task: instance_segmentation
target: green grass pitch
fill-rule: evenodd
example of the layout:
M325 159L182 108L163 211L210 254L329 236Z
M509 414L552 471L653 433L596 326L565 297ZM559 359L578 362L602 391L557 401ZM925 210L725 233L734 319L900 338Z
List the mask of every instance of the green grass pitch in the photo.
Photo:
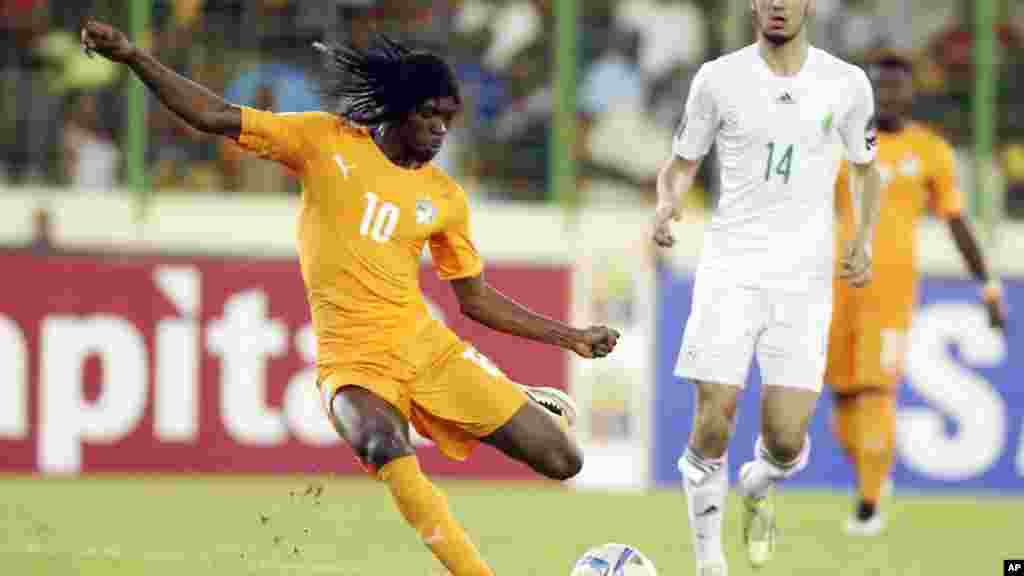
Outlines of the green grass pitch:
M395 511L384 487L368 481L315 477L96 477L76 480L0 477L0 573L13 576L58 575L107 576L261 575L424 576L441 574L436 563ZM740 551L737 501L730 501L726 522L726 541L732 575L963 576L1002 574L1002 558L1024 558L1024 499L898 496L888 504L889 534L881 539L850 539L839 531L851 504L846 494L784 490L778 496L780 539L774 563L756 573L746 565ZM576 557L590 546L613 540L637 546L655 562L662 576L694 574L685 516L685 502L679 492L659 491L648 494L585 493L528 484L491 484L441 481L455 512L499 575L567 576Z

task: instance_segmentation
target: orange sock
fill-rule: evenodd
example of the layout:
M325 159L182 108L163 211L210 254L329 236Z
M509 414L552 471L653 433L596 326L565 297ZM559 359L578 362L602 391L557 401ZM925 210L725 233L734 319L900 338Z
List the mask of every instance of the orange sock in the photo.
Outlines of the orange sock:
M379 478L388 485L397 506L406 520L417 532L425 543L453 576L490 576L494 575L464 531L451 515L446 498L423 474L415 456L406 456L392 461L380 468Z
M896 399L894 393L878 390L859 395L856 402L856 427L858 431L854 448L855 462L862 500L870 504L877 504L880 498L883 485L888 477L894 460L896 408Z

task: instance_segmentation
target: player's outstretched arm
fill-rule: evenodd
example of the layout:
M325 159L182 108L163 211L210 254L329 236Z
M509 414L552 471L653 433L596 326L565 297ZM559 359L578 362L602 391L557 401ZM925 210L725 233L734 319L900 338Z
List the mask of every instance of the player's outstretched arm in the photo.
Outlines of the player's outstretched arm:
M991 326L1004 331L1007 319L1007 312L1003 301L1001 287L998 279L991 276L979 245L974 234L966 221L959 215L953 215L948 220L950 232L973 277L983 284L982 297L988 311Z
M862 287L870 283L872 275L871 251L874 229L877 223L880 213L882 187L880 174L874 161L866 164L850 163L850 190L856 231L855 237L847 248L842 261L840 276L847 279L853 286Z
M113 61L126 64L161 101L166 106L194 128L203 132L237 138L241 130L241 111L208 89L176 73L130 42L123 33L111 26L90 19L82 28L81 41L86 52L99 54Z
M654 220L653 238L656 244L663 247L670 247L676 242L670 227L670 221L679 221L681 217L681 202L692 186L701 163L700 160L688 160L673 154L672 158L667 162L659 172L657 179L657 203Z
M519 304L497 291L486 282L482 275L452 280L451 283L463 313L477 322L498 331L571 350L586 358L599 358L609 355L616 345L619 335L617 331L601 326L596 326L581 330L540 315Z

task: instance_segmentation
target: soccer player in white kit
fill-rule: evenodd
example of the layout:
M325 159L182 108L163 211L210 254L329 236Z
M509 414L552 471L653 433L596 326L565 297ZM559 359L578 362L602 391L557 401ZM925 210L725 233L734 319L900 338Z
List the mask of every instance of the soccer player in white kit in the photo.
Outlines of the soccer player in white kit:
M744 500L743 531L749 561L757 568L769 561L775 549L775 518L771 496L773 484L805 468L811 447L807 431L822 385L832 307L834 188L843 147L851 164L850 190L859 209L858 234L843 256L841 274L857 287L868 284L871 274L870 242L879 206L880 180L874 164L876 142L872 86L863 70L808 45L805 23L815 0L751 0L758 35L757 43L704 64L695 76L673 144L673 156L659 173L654 241L665 248L674 244L669 222L680 219L680 199L691 186L702 159L716 143L721 177L721 197L706 231L692 302L675 373L695 383L697 400L693 430L680 464L699 575L726 576L728 570L721 543L721 527L728 488L726 453L737 404L755 354L763 377L761 432L754 449L754 459L741 467L738 489Z

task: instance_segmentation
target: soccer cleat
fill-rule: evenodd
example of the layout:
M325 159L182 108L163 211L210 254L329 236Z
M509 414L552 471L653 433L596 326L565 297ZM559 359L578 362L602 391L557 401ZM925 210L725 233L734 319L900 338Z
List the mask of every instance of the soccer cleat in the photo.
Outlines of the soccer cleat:
M743 537L747 550L749 563L755 568L760 568L770 561L775 551L776 531L773 498L774 488L770 487L765 497L757 498L747 495L743 495ZM744 466L740 473L742 478L749 464Z
M728 576L728 572L727 565L723 564L708 564L699 567L698 572L698 576Z
M866 520L861 520L855 514L848 518L845 528L846 534L851 536L866 537L870 537L877 536L883 533L885 529L885 522L881 513L877 512Z
M566 394L560 390L548 387L534 387L521 385L522 390L527 394L529 398L553 414L560 417L564 418L568 426L572 427L576 420L577 412L575 402Z

